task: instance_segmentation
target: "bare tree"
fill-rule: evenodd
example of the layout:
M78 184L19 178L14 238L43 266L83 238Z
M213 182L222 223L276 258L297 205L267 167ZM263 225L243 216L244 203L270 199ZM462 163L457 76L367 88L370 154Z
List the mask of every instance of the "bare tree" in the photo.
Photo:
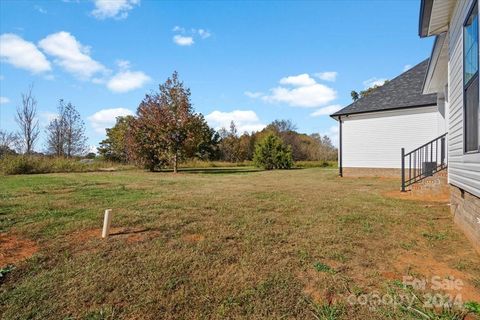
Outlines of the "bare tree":
M7 131L0 130L0 157L4 155L11 154L15 154L16 152L15 151L18 147L18 137L16 134L7 132Z
M47 149L48 153L57 156L64 156L64 131L63 122L60 118L56 118L51 120L46 129L47 139L46 144L47 142Z
M75 106L69 103L64 106L63 118L65 125L65 156L70 157L76 155L81 155L85 153L87 149L87 144L86 146L87 139L85 135L85 125L79 113L76 109Z
M19 133L25 153L28 154L32 153L39 134L39 126L37 116L37 101L33 95L32 96L33 85L31 85L26 93L22 93L22 105L17 108L17 113L15 119L20 128Z
M59 156L64 156L71 157L77 155L82 155L87 149L86 143L87 139L85 135L85 125L74 105L70 103L65 104L63 100L60 100L58 108L58 116L50 122L46 129L47 137L47 148L50 153Z

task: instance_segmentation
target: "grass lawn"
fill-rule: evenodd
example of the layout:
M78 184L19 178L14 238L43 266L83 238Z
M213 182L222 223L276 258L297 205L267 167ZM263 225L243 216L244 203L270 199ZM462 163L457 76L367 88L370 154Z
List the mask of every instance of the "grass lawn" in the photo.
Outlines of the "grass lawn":
M0 279L0 317L4 319L57 319L266 318L331 319L417 319L431 310L416 299L411 309L403 308L408 303L400 299L413 291L425 303L431 293L453 294L452 290L433 290L430 281L432 276L459 278L464 285L458 291L464 301L480 301L480 259L464 236L454 225L447 204L439 202L424 202L392 198L386 194L400 187L397 180L369 178L362 179L338 178L336 170L314 168L283 171L259 172L249 167L191 169L176 175L169 173L150 173L138 170L114 172L58 174L0 177L0 258L2 264L15 263L15 268ZM113 208L113 235L107 241L99 238L105 208ZM425 290L402 287L403 276L429 280ZM377 303L372 294L391 297L402 303ZM453 319L453 310L443 310L446 319ZM363 305L357 297L366 297L368 303Z

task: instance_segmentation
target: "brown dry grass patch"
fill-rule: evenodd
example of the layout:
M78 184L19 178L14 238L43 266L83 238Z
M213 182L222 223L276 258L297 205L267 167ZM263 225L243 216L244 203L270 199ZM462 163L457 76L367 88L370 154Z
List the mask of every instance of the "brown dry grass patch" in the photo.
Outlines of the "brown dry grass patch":
M53 313L59 318L113 318L117 319L198 318L220 319L229 318L259 319L268 318L326 319L325 314L336 314L332 319L416 319L397 309L373 309L359 305L351 306L345 300L349 295L377 291L385 293L405 275L428 276L427 271L456 276L467 284L465 296L477 300L480 280L480 259L464 236L454 227L447 205L422 200L408 201L388 196L388 192L398 187L397 180L369 178L361 179L339 179L334 171L317 169L265 172L240 172L234 168L231 172L224 170L178 174L150 173L140 171L7 177L0 187L0 210L6 213L0 227L8 233L20 234L41 244L39 252L8 275L0 288L0 311L6 319L20 318L49 319ZM113 208L112 234L107 240L101 239L101 225L105 208Z
M1 233L0 236L0 266L4 266L18 263L30 257L38 251L38 246L34 241L22 238L18 236Z

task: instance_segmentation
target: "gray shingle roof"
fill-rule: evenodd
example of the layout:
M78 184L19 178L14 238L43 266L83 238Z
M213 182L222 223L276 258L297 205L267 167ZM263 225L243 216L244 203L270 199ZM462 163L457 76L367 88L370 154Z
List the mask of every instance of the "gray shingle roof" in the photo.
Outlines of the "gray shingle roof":
M436 94L430 94L426 95L422 94L423 84L428 67L429 59L427 59L401 74L384 85L380 87L365 97L361 98L342 109L331 115L333 117L351 114L389 110L404 108L418 107L435 105L437 102L437 98Z

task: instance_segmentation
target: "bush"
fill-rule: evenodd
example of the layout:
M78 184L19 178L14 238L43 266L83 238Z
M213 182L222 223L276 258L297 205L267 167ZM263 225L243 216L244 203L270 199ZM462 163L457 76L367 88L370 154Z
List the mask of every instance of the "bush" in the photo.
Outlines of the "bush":
M273 134L268 134L261 142L256 145L253 159L255 166L268 170L277 169L290 169L293 165L293 161L291 147L285 145L281 139L277 136Z

